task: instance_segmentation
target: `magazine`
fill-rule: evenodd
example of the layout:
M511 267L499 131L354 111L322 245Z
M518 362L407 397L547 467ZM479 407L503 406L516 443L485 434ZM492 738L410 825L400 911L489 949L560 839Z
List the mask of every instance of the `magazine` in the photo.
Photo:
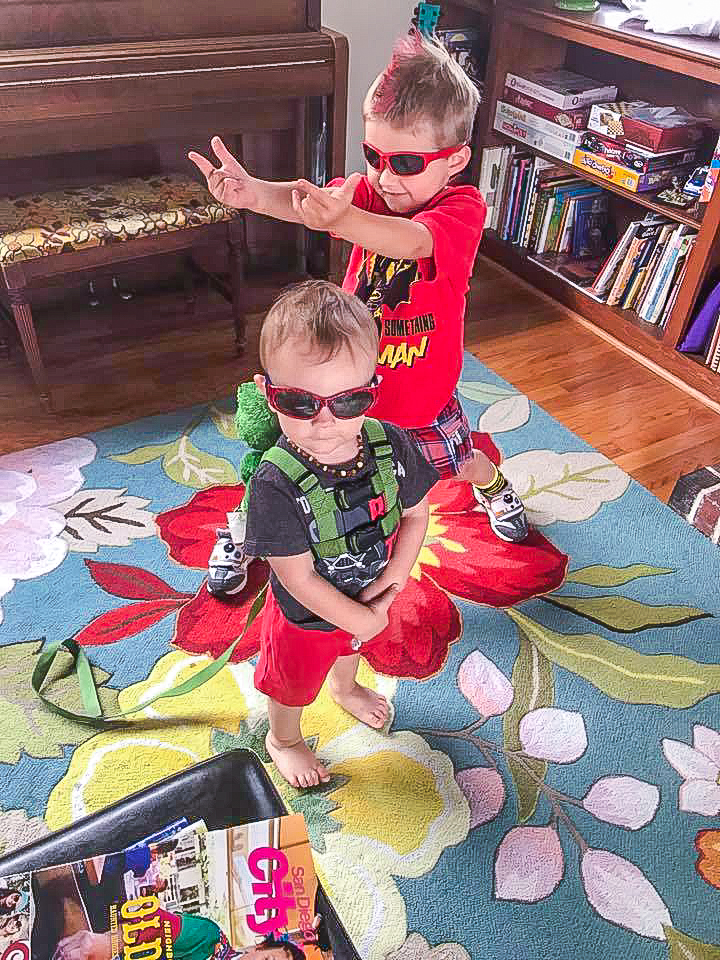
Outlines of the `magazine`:
M303 815L292 815L211 832L201 822L180 827L179 831L141 842L119 853L108 854L0 880L0 937L4 937L0 960L232 960L236 957L323 960L332 958L325 921L314 910L318 887Z

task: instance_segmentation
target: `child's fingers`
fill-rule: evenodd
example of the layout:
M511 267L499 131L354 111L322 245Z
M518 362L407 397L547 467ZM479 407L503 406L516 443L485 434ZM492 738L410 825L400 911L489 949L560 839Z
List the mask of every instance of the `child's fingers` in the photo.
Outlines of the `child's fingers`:
M309 181L300 178L297 182L298 189L302 191L308 196L326 208L331 195L323 188L318 187Z
M304 213L302 205L299 191L294 188L291 192L291 201L292 207L295 213L302 219L304 218Z
M202 155L196 152L192 151L188 153L188 157L198 168L203 175L207 178L216 169L210 161Z
M242 166L226 147L220 137L216 136L211 139L211 146L216 156L224 168L231 174L237 176L244 175L247 173Z
M346 200L352 201L357 187L362 179L362 174L355 172L349 176L338 190L336 196Z

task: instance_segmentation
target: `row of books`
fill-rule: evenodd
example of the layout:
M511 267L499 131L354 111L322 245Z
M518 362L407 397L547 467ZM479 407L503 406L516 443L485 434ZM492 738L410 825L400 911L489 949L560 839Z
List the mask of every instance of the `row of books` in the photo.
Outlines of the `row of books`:
M671 222L660 215L651 213L644 218L630 223L611 252L592 284L591 291L609 305L632 310L645 322L664 326L671 312L683 280L691 252L696 241L697 232L687 225Z
M719 316L711 339L709 347L705 356L705 363L713 372L720 372L720 316Z
M673 306L696 236L695 230L656 214L631 222L618 239L610 214L607 191L516 145L487 148L483 153L480 182L488 206L487 227L495 231L501 240L520 248L539 265L558 274L597 301L634 311L647 323L664 324Z
M606 192L544 159L514 146L487 148L483 154L480 188L485 194L488 207L487 225L496 231L502 240L521 246L531 253L563 253L581 259L602 254L608 247L608 198Z
M3 914L0 920L0 948L3 956L45 960L68 955L82 960L231 960L241 954L303 957L309 960L331 960L332 953L325 919L314 912L318 885L303 815L296 814L210 832L203 822L177 821L158 833L121 852L110 852L68 864L2 877Z

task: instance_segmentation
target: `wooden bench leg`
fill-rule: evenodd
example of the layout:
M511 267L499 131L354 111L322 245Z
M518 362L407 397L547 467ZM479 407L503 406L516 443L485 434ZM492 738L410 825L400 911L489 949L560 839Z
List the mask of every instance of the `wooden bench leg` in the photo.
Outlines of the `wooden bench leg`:
M44 365L40 353L30 305L27 296L25 286L10 286L11 281L6 277L8 285L8 294L13 315L35 383L40 393L41 399L48 410L52 410L49 386Z
M228 223L228 239L230 251L230 269L232 300L232 308L235 332L236 345L238 354L243 354L246 346L245 287L246 233L244 214L240 214Z

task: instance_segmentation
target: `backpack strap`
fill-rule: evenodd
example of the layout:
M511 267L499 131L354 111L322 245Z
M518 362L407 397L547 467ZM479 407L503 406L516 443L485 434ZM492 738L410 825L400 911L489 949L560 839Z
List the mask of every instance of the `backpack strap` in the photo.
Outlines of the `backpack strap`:
M272 463L300 490L307 502L316 525L318 537L321 542L343 541L337 526L336 506L333 494L324 489L316 474L291 452L276 445L263 454L262 462L268 461Z
M386 503L386 513L381 519L381 528L385 536L389 536L397 528L400 518L399 487L394 468L393 450L384 427L380 421L369 417L365 419L364 428L377 468L373 473L371 480L374 492L378 495L383 492Z

